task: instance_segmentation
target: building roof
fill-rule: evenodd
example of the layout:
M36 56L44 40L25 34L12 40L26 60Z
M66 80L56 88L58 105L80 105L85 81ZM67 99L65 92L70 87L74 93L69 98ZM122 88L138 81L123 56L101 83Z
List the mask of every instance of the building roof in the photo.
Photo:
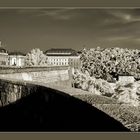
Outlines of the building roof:
M7 53L7 50L2 47L0 47L0 53Z
M78 54L75 50L71 49L60 48L56 49L57 48L53 48L48 50L44 53L48 56L78 56Z
M21 52L15 52L17 51L13 52L10 52L9 55L17 55L24 56L27 55Z

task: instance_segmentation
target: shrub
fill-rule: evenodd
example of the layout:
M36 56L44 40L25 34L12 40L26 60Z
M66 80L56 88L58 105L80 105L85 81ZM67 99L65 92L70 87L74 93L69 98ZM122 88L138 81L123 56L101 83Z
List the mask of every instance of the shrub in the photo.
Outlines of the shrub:
M76 88L80 88L82 89L90 92L93 93L100 95L111 97L113 95L114 91L114 90L108 82L102 79L96 79L95 77L91 77L87 74L83 74L82 72L77 71L73 76L74 81L74 85Z
M137 93L137 84L135 83L130 83L124 84L126 83L118 83L120 82L116 83L115 94L111 97L114 98L120 101L121 102L133 105L134 106L139 106L139 95Z

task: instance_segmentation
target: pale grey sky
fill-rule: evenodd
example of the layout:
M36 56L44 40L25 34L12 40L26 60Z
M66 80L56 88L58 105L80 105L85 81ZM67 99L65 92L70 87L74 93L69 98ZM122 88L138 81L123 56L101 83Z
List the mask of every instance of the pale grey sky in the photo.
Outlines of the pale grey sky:
M0 39L7 49L12 51L16 50L25 52L29 52L33 48L39 48L44 51L50 48L65 48L82 49L83 46L88 48L100 46L103 47L114 47L131 48L135 48L140 49L140 9L91 9L61 8L54 9L50 8L39 9L33 9L0 9Z

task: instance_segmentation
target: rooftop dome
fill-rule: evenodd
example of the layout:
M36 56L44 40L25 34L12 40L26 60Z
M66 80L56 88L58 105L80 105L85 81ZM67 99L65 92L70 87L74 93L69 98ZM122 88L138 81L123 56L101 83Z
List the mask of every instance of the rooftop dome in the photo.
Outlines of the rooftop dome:
M0 48L0 53L7 53L7 50L1 47Z

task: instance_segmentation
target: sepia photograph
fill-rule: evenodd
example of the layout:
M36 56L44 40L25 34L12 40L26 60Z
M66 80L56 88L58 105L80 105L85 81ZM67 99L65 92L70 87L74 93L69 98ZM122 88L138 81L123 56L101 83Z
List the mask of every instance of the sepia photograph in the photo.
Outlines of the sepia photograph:
M0 132L140 132L140 8L97 8L59 7L36 7L28 8L0 8Z

